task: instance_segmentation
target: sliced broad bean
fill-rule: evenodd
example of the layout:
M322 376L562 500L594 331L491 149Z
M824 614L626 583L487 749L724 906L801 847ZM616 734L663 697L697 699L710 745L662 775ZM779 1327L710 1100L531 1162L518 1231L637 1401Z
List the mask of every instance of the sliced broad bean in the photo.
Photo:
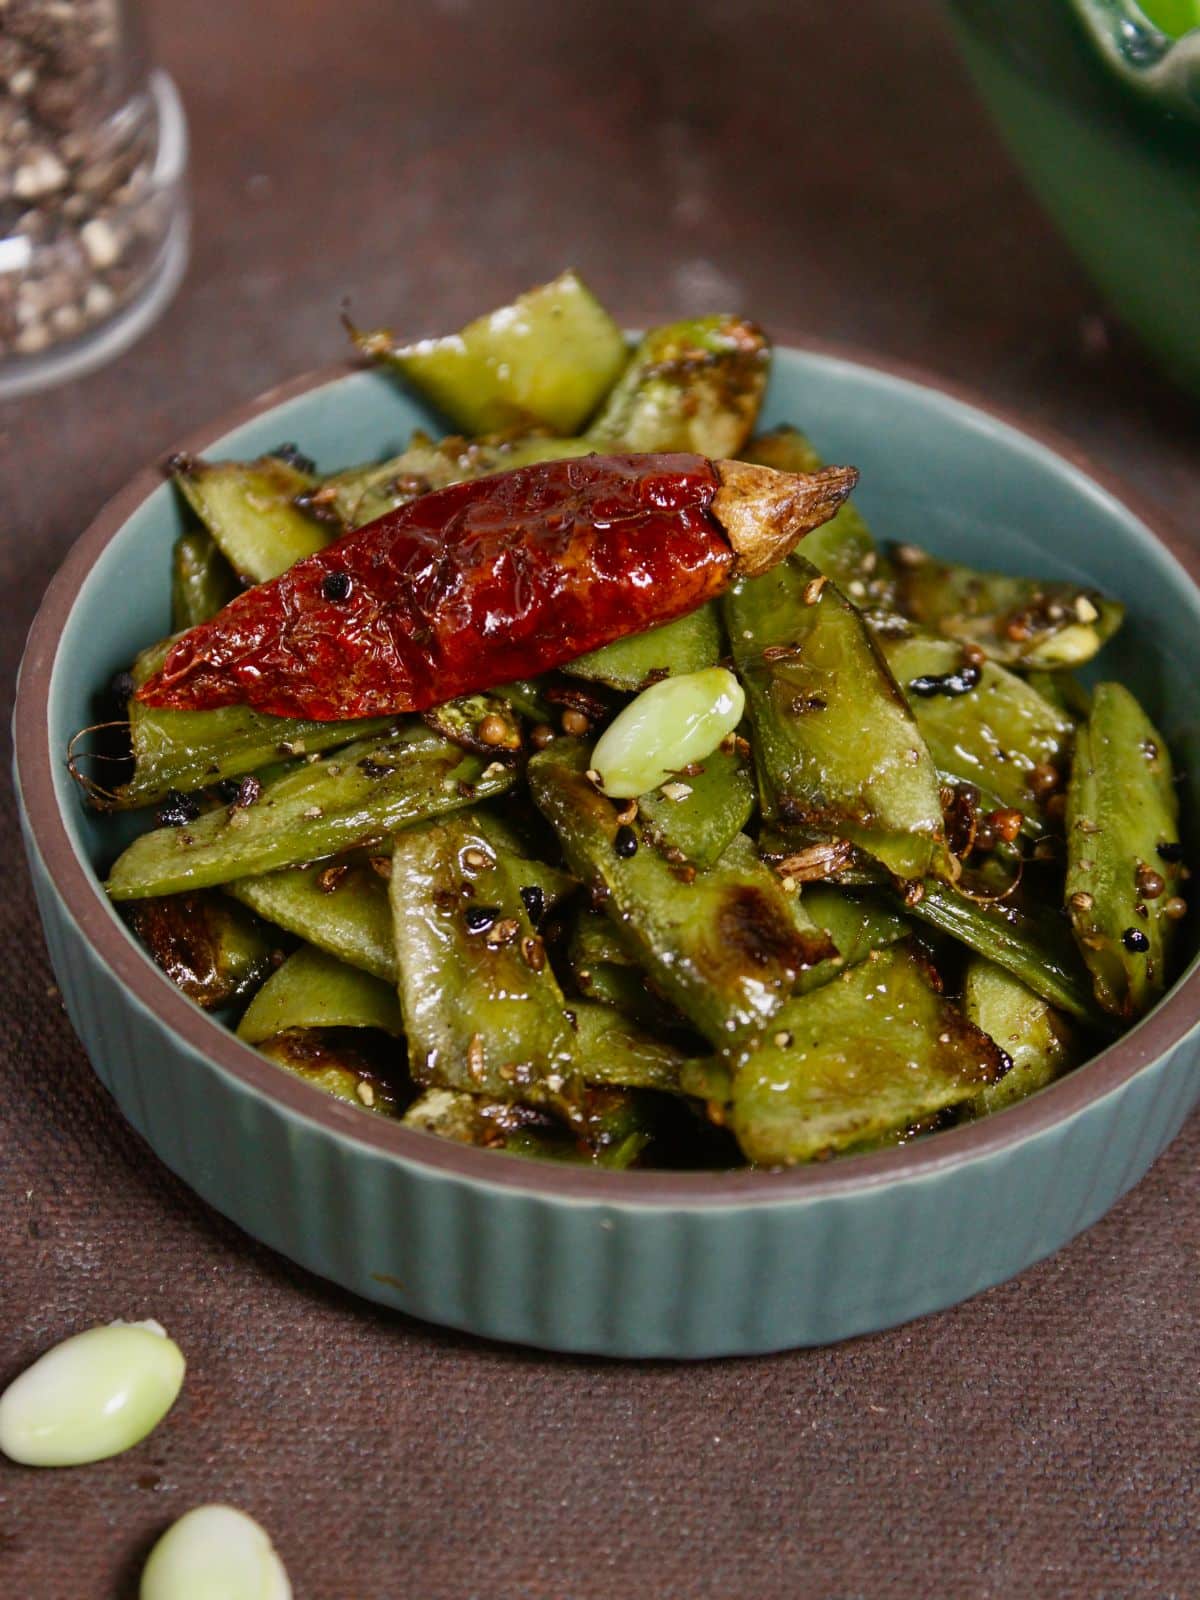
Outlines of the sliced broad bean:
M406 1097L398 1087L403 1078L396 1050L387 1036L360 1029L293 1028L260 1041L256 1048L278 1066L336 1099L387 1118L398 1117ZM388 1052L372 1048L373 1044L387 1042ZM387 1058L397 1056L395 1063Z
M1178 807L1168 746L1132 694L1118 683L1097 685L1088 722L1079 731L1067 802L1067 853L1066 904L1076 942L1090 973L1097 1000L1105 1011L1128 1022L1143 1014L1163 992L1170 974L1171 951L1184 907L1179 892L1184 870L1178 828Z
M899 879L922 878L945 853L937 771L908 707L861 616L833 583L796 555L761 576L735 583L722 602L736 667L745 689L765 820L806 842L850 841Z
M556 830L566 859L578 878L600 898L623 943L660 992L715 1044L723 1044L770 1018L785 1001L799 972L834 953L826 935L804 935L796 926L780 886L746 837L738 838L715 866L703 870L673 867L633 825L621 823L611 801L597 791L587 776L585 750L561 740L532 759L527 770L532 798Z
M868 959L873 951L882 950L906 937L911 931L911 924L881 897L869 894L855 894L827 884L815 883L805 887L793 902L806 914L809 924L827 932L838 954L801 975L796 984L796 993L806 994L837 977L841 971Z
M929 879L919 900L912 901L904 908L910 916L961 942L969 949L1003 967L1052 1004L1085 1021L1096 1022L1097 1014L1086 972L1058 910L1047 903L1028 908L1019 901L975 900L949 886Z
M394 982L395 969L393 929L386 882L370 861L352 858L340 862L314 864L236 880L225 885L225 892L270 922L348 964L387 982Z
M298 507L296 501L315 486L316 477L277 457L267 456L253 462L220 461L212 462L192 457L175 458L173 479L239 578L248 583L266 582L329 543L334 531Z
M1080 1058L1076 1034L1069 1021L1008 971L985 959L973 958L968 965L963 983L963 1008L967 1017L987 1034L1011 1060L1012 1066L998 1081L984 1086L967 1106L972 1116L988 1114L1005 1108L1053 1081Z
M403 1032L399 1006L394 989L387 983L310 946L302 946L288 958L254 996L237 1029L238 1036L251 1045L293 1029L346 1028L373 1028L397 1037Z
M994 1043L938 992L911 946L894 946L816 991L790 1002L772 1021L770 1031L734 1061L729 1122L747 1158L761 1166L787 1166L858 1147L865 1141L886 1137L946 1107L963 1103L1002 1074L1004 1062Z
M977 645L1003 665L1055 670L1077 667L1091 659L1122 623L1124 607L1088 586L1064 581L1047 581L976 570L963 565L940 561L915 547L906 545L892 548L896 604L903 615L932 632Z
M561 434L572 434L592 413L630 360L623 332L576 275L568 271L551 282L520 295L516 301L468 324L458 334L397 345L387 330L355 336L362 353L393 366L457 426L474 435L501 428L542 424Z
M601 451L690 451L716 458L738 456L758 416L770 366L770 345L761 329L744 319L724 314L657 327L644 335L626 369L587 431L594 448Z
M136 839L115 862L106 887L113 900L132 899L210 886L328 856L368 843L412 824L505 791L516 781L512 767L467 753L417 724L381 741L363 741L290 770L264 786L251 804L223 807L177 827L161 827Z
M291 1600L292 1590L286 1571L266 1532L249 1515L229 1505L214 1504L193 1508L171 1525L154 1546L142 1572L138 1600Z
M615 798L635 798L673 779L683 767L707 759L740 722L746 698L736 677L724 668L716 667L655 683L624 708L604 732L592 751L592 768L599 774L604 793Z
M665 677L675 677L717 667L724 647L716 606L711 602L664 625L615 641L566 664L563 669L568 675L604 684L614 689L635 693Z
M222 1006L252 994L285 958L278 934L248 911L217 894L201 892L151 898L129 903L124 914L127 923L155 962L181 991L207 1010Z
M0 1399L0 1452L25 1465L52 1467L78 1465L103 1460L132 1448L156 1428L176 1401L184 1379L185 1363L181 1350L156 1321L117 1323L90 1328L51 1348L9 1384Z
M1051 769L1065 782L1076 720L1045 698L1031 685L992 661L967 661L956 641L924 635L880 638L886 660L907 699L922 736L939 771L947 778L976 785L993 806L1021 811L1027 832L1040 832L1044 824L1042 801L1046 794L1031 787L1031 775Z
M390 882L400 999L409 1046L409 1068L417 1084L486 1093L494 1098L539 1100L571 1114L579 1099L577 1049L559 985L521 893L521 862L494 846L473 817L459 815L407 830L395 839Z
M183 631L208 620L233 599L240 589L235 573L207 530L193 528L180 536L175 543L172 560L172 628L177 631Z
M638 798L639 813L654 838L655 846L673 859L669 853L676 852L698 867L712 866L749 823L757 802L751 770L736 748L721 746L695 765L700 770L687 770Z

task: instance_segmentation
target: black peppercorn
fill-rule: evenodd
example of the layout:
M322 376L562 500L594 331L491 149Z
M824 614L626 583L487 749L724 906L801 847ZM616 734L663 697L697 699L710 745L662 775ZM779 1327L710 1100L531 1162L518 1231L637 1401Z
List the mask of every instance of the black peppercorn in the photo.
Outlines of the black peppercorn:
M1157 853L1163 861L1172 864L1180 862L1183 858L1183 844L1177 841L1164 841L1157 844Z
M1147 935L1140 929L1133 927L1129 927L1122 933L1122 941L1125 948L1129 951L1135 953L1144 953L1150 949L1150 941Z
M519 892L524 906L532 924L536 927L544 916L546 905L546 898L543 889L538 885L521 886Z
M349 597L351 591L352 583L350 576L343 572L334 572L327 575L324 579L321 586L321 592L324 599L331 602L338 602L343 601Z
M303 453L295 442L286 442L279 445L269 452L271 456L283 462L298 471L310 475L315 475L317 470L315 461Z
M628 859L635 855L638 849L638 841L634 830L629 825L623 825L617 829L614 841L614 849L617 856L623 859Z
M477 906L473 905L466 908L463 913L464 921L468 931L472 933L483 933L488 931L496 921L500 914L500 908L492 906Z
M163 804L156 814L156 819L160 826L169 827L179 827L195 820L200 815L200 805L194 797L173 789L168 791Z

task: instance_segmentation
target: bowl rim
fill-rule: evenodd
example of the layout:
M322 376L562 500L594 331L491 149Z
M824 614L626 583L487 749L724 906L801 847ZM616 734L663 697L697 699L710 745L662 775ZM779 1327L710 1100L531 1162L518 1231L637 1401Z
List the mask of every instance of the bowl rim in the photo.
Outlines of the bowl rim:
M27 827L40 860L79 930L135 1003L166 1025L211 1066L281 1110L379 1158L465 1182L618 1209L711 1208L809 1203L916 1179L1000 1154L1065 1122L1124 1086L1185 1038L1200 1021L1200 962L1135 1028L1057 1082L999 1113L913 1143L837 1162L770 1170L617 1172L530 1161L447 1141L387 1119L369 1116L276 1067L180 993L113 917L98 877L73 849L53 784L56 758L49 741L49 690L81 582L125 523L164 482L158 467L147 466L110 498L72 547L51 581L30 629L18 676L13 723L17 783ZM804 337L776 343L776 351L840 362L929 391L1029 440L1089 479L1135 518L1173 558L1200 594L1200 554L1159 507L1149 505L1118 476L1092 462L1075 443L912 363L868 353L842 343ZM190 434L174 449L199 454L223 436L281 404L368 370L361 362L343 361L302 374L258 395Z

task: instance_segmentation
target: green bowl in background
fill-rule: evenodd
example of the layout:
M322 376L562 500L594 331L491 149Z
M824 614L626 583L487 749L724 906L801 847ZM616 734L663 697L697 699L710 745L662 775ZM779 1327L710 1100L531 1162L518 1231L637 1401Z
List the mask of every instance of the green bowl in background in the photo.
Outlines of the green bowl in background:
M1200 4L1191 0L1013 0L948 0L955 31L976 84L1034 191L1115 309L1138 332L1168 373L1200 393ZM1003 218L997 218L997 250L1004 250Z
M105 509L54 579L30 635L18 688L15 761L28 856L56 977L72 1021L103 1083L159 1156L215 1208L288 1257L364 1296L439 1323L548 1348L626 1356L698 1357L819 1343L879 1329L957 1302L1049 1254L1095 1220L1145 1172L1200 1096L1200 974L1193 969L1137 1028L1077 1071L1009 1111L899 1148L786 1172L615 1172L574 1168L451 1144L343 1104L275 1066L192 1005L154 966L108 905L99 877L114 849L114 821L88 812L65 767L67 740L92 718L95 691L169 626L170 546L182 523L176 495L148 469ZM1184 811L1200 818L1200 558L1061 452L946 390L830 352L778 350L763 421L801 423L828 459L854 462L863 472L859 502L880 536L917 542L970 563L1086 580L1126 600L1129 622L1106 652L1105 669L1132 685L1169 736L1188 783ZM383 374L358 371L300 380L185 444L188 450L249 457L291 439L326 468L395 451L427 417Z

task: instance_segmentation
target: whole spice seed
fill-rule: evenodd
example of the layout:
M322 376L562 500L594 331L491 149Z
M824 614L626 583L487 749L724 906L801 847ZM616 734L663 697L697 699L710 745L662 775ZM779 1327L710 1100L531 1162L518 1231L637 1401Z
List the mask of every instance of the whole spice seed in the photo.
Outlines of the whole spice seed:
M986 820L994 830L997 836L1006 843L1012 843L1018 838L1024 818L1020 811L1010 808L1004 808L989 813Z
M527 885L520 887L519 891L522 902L532 924L537 927L545 913L546 905L546 898L544 890L539 885Z
M520 926L516 918L505 918L496 923L488 932L486 942L490 948L499 948L512 942L519 934Z
M1122 932L1122 943L1127 950L1133 953L1144 953L1150 949L1150 941L1147 935L1140 929L1133 927L1129 927Z
M1155 899L1162 895L1166 887L1166 882L1163 876L1149 867L1144 863L1139 863L1135 875L1135 882L1138 893L1145 899Z
M638 842L636 834L630 825L622 825L618 829L614 839L614 850L618 857L625 859L633 857L638 851Z
M1029 771L1027 783L1035 798L1043 801L1061 787L1062 776L1058 769L1049 763L1038 763Z
M981 678L980 666L964 663L958 670L940 675L922 675L910 680L907 686L909 691L921 698L930 698L939 694L951 698L967 694L977 687Z
M500 914L500 908L493 906L481 906L473 905L467 907L462 914L467 931L474 934L485 933L492 928Z
M156 819L159 825L165 827L179 827L197 819L200 814L200 805L193 796L184 794L176 790L169 790L162 805L156 813Z
M572 708L568 708L562 712L561 721L563 731L570 736L583 736L587 734L591 725L588 718L581 712Z
M1182 861L1184 853L1183 844L1178 841L1164 841L1157 844L1156 851L1161 860L1169 864L1176 864Z
M483 744L494 747L509 744L511 740L510 727L503 717L494 713L489 713L480 720L475 731Z
M530 741L535 750L541 750L547 747L555 738L555 729L545 722L532 725L529 735Z
M352 590L352 579L346 572L336 571L327 575L323 580L321 586L321 594L324 599L331 602L340 602L349 598Z
M1172 920L1181 920L1187 913L1188 907L1186 902L1182 897L1172 896L1164 904L1162 909L1165 916Z

